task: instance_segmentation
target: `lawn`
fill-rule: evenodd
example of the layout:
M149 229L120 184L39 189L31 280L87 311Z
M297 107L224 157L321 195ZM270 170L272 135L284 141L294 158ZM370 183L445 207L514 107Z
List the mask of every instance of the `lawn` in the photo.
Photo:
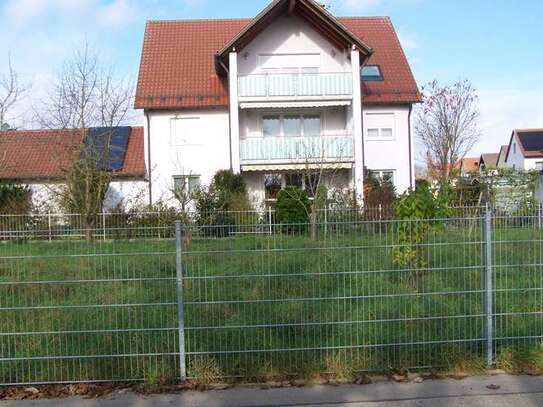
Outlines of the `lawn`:
M248 228L229 238L184 238L183 250L185 338L188 372L190 376L220 375L252 377L327 372L339 375L360 369L382 371L394 367L448 366L463 360L482 360L485 354L485 331L482 236L479 226L451 224L433 228L424 243L417 247L422 263L416 271L394 263L394 249L399 244L397 232L392 226L336 224L321 230L315 241L305 233L244 234ZM144 379L151 381L179 375L179 360L175 240L150 238L145 239L85 242L73 240L45 242L5 242L0 245L0 383L67 381ZM498 350L520 349L541 342L543 331L543 253L541 228L499 228L493 231L494 312Z

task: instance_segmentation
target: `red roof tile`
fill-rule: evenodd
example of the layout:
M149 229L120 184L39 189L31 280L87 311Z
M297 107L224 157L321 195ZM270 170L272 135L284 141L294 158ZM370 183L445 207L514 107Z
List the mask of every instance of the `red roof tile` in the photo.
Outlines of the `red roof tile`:
M475 172L479 170L479 163L480 157L467 157L463 159L462 158L462 163L461 165L465 173L470 173Z
M195 107L224 107L228 105L228 89L226 79L217 75L214 58L216 53L248 24L252 19L231 19L229 20L196 20L150 21L146 24L135 102L135 108L159 109ZM392 103L414 103L420 101L420 93L389 17L350 17L337 19L365 43L372 47L374 52L367 63L380 65L384 77L384 81L364 82L363 87L363 102L367 104Z
M63 177L64 173L80 155L80 147L85 134L79 129L68 129L64 130L34 130L6 131L0 132L0 179L18 180L25 181L56 179ZM145 173L143 127L132 127L122 170L115 172L115 178L132 177L143 177Z

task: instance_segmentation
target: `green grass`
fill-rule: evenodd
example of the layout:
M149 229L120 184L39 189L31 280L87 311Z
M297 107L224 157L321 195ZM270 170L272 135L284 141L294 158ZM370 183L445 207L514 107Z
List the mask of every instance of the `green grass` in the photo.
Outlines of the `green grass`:
M188 374L210 380L219 375L269 378L293 374L307 377L321 372L342 378L359 370L385 371L391 368L479 366L484 357L484 332L481 235L479 229L433 229L425 245L418 249L426 267L416 271L393 264L392 245L399 243L393 229L354 229L343 225L320 232L317 241L305 235L245 235L222 239L194 239L183 244L185 330ZM175 241L147 239L130 241L97 241L9 242L0 245L0 333L41 333L36 335L0 335L0 358L21 358L14 361L0 360L0 383L63 381L147 379L152 382L179 375L176 296ZM538 348L543 334L543 312L542 233L541 229L495 229L494 233L494 273L497 351L525 353Z

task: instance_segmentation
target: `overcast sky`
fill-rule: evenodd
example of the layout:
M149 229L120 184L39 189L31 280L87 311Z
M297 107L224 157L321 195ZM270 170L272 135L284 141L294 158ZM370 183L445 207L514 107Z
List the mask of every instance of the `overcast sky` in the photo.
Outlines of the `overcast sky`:
M500 144L506 144L512 128L543 127L543 0L324 0L335 15L386 15L391 16L419 85L435 79L443 83L450 83L461 78L469 79L479 91L483 140L472 150L475 155L484 152L497 152ZM245 17L254 16L267 4L267 0L6 0L0 0L0 71L4 70L9 52L14 65L26 82L33 84L33 95L39 96L67 56L77 47L86 41L99 51L103 59L115 66L117 73L136 78L145 19ZM31 101L27 100L21 110L28 110Z

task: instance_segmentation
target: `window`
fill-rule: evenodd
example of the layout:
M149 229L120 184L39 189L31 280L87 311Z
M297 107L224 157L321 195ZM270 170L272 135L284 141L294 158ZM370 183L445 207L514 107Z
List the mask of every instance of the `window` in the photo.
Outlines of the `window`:
M298 137L302 135L302 115L284 115L283 120L283 130L284 136L289 137Z
M536 162L536 170L541 171L543 171L543 161L538 161L540 162Z
M190 198L196 190L201 184L200 176L196 175L179 175L173 177L174 185L174 190L176 194L187 194Z
M296 173L291 173L289 174L285 174L285 186L292 186L300 188L303 188L303 178L302 174Z
M381 81L383 80L383 76L379 65L367 65L361 68L361 74L362 80L367 81Z
M364 121L366 129L366 138L374 140L393 140L395 137L395 113L365 113L364 117Z
M393 129L391 128L371 128L367 130L367 136L368 138L381 139L385 140L389 139L389 140L394 138Z
M367 134L369 138L378 138L379 136L379 129L373 128L367 130Z
M516 153L516 145L517 144L513 143L513 151L515 155Z
M281 175L277 174L269 174L264 176L265 198L267 200L275 200L279 191L281 190L282 186L282 180Z
M377 179L382 183L385 182L389 182L393 185L395 184L394 179L394 170L370 170L369 172L371 176L375 177Z
M304 136L319 136L321 132L321 119L320 115L316 114L307 114L303 116L303 130Z
M269 115L270 116L263 116L262 121L263 137L273 137L280 136L281 130L281 117L278 115L273 116Z
M276 137L280 136L291 137L316 136L320 136L321 132L321 115L316 113L310 113L306 114L262 115L262 135L265 137Z

